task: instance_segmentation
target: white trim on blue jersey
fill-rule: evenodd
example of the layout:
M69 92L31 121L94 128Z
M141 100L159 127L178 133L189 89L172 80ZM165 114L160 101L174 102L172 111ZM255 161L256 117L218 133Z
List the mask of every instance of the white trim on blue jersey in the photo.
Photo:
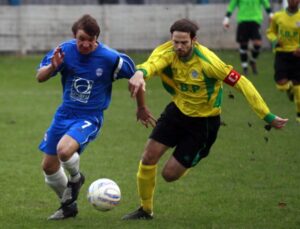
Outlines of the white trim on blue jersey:
M122 67L124 61L120 56L118 63L118 64L114 72L113 76L114 80L116 80L118 76L118 74Z

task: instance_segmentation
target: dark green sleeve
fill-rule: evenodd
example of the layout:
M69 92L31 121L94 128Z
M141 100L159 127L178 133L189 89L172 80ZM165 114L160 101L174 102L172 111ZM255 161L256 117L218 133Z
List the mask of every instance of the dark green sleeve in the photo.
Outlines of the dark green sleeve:
M229 17L231 16L237 5L238 1L239 0L231 0L227 8L226 16Z
M267 12L269 15L272 11L269 0L262 0L262 3L264 7L266 12Z

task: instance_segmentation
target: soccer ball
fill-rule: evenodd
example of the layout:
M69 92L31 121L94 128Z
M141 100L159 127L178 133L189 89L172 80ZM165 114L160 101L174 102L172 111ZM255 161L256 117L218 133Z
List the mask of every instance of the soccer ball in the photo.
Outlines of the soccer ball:
M87 195L87 198L90 204L96 209L100 211L107 211L112 209L120 203L121 196L121 192L119 186L113 180L105 178L101 178L93 182L89 187Z

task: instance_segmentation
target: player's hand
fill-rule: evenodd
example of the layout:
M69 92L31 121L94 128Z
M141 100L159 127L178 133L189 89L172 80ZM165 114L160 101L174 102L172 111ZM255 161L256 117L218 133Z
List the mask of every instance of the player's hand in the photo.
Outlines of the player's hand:
M51 64L53 69L56 70L63 62L64 57L65 55L62 51L61 47L56 47L58 48L55 48L53 55L51 59Z
M137 120L138 121L140 121L147 129L149 124L150 125L154 128L156 124L156 120L149 110L146 106L142 106L144 107L138 107L136 114Z
M223 28L227 30L228 28L229 30L230 24L230 19L228 17L224 17L222 24L223 24Z
M142 88L143 91L145 91L145 88L146 84L143 76L143 72L142 71L138 71L129 79L128 84L128 90L130 91L131 97L135 98L140 88Z
M279 129L283 128L286 124L288 120L289 119L284 119L278 116L276 116L276 117L270 124L271 126L277 129Z

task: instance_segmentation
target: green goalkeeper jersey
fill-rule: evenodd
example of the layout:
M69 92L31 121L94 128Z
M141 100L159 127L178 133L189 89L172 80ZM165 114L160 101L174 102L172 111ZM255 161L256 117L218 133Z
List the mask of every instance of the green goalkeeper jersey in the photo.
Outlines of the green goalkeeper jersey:
M260 25L263 20L263 10L262 10L264 7L267 13L271 13L270 3L269 0L231 0L228 6L226 16L230 17L236 7L238 7L237 20L238 23L248 21L253 21L258 23Z
M300 13L299 9L296 13L292 14L290 13L286 10L282 10L276 13L275 13L273 17L270 25L268 29L267 30L267 35L268 39L272 42L273 49L274 47L276 51L285 52L292 52L296 50L296 49L300 47ZM277 45L279 41L280 45L277 46Z
M173 47L172 40L157 47L150 56L147 61L137 66L137 70L143 71L146 80L156 75L161 77L162 82L168 92L172 94L172 99L181 112L190 117L203 117L216 116L221 113L221 107L223 83L224 82L234 87L243 93L250 105L260 118L264 119L268 122L272 121L275 117L270 112L264 101L250 81L245 77L233 70L233 67L222 62L212 51L196 42L193 48L193 55L188 61L182 61L175 52Z

